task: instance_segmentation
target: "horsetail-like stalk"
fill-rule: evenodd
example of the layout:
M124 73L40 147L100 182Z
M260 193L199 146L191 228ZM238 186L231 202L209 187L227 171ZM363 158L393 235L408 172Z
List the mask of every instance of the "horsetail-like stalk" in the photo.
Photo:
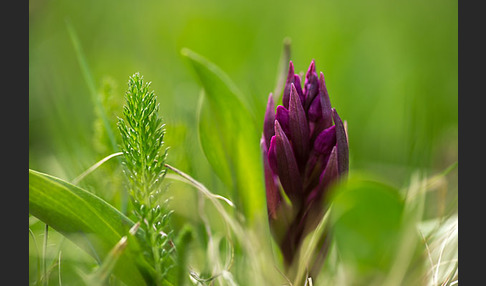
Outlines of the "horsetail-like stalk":
M151 284L162 285L165 277L174 264L171 255L174 249L171 244L172 232L168 230L168 222L171 213L166 208L165 203L160 204L159 200L162 194L161 184L166 174L165 160L167 156L167 148L164 149L164 139L165 129L161 119L157 114L159 109L154 92L149 90L150 82L144 82L143 76L136 72L128 81L128 89L125 95L126 104L123 109L124 119L119 118L118 125L122 140L121 145L121 150L124 156L124 171L129 181L128 188L135 218L140 222L146 236L144 256L154 268L154 278Z

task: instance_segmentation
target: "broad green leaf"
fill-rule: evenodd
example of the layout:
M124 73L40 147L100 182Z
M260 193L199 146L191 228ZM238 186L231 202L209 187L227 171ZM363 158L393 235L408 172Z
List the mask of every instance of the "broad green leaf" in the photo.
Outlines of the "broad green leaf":
M265 207L265 195L262 172L263 174L260 146L260 130L250 110L245 103L245 98L225 73L215 65L199 55L187 49L183 49L182 53L188 60L204 90L204 97L200 105L199 116L199 136L204 153L215 172L225 184L231 192L232 200L239 204L247 218L252 222L256 216L261 216Z
M96 259L103 260L111 250L129 230L135 224L128 218L108 203L91 193L58 178L29 169L29 212L36 217L83 248ZM137 260L132 251L125 251L118 260L114 270L115 275L128 285L145 285L144 280L137 267Z
M399 239L404 203L398 191L391 187L377 182L351 178L347 183L340 185L332 199L331 224L333 238L340 256L344 263L352 267L358 277L367 277L384 274L389 271Z

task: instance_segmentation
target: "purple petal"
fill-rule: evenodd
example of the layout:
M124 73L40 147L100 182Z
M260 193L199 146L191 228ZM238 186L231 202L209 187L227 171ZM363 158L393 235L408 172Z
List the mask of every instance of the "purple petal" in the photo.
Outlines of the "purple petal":
M289 69L287 78L283 93L282 99L282 103L284 107L288 109L289 107L290 94L291 90L291 86L292 82L294 84L297 91L297 92L301 98L301 99L303 103L304 98L304 94L302 90L301 84L301 80L299 76L300 75L295 74L294 70L294 66L291 60L289 64Z
M269 148L270 144L270 140L273 135L275 134L274 131L275 109L273 97L272 93L271 92L268 98L267 106L264 118L264 122L263 131L266 148Z
M333 147L336 143L336 126L332 126L322 131L317 137L314 143L314 150L315 150L321 154L326 153L330 154L331 151Z
M332 114L336 128L336 135L337 151L338 171L340 176L344 175L348 172L349 166L349 149L347 137L345 129L343 123L336 110L332 107Z
M321 104L321 100L319 96L316 96L310 105L308 109L308 117L309 121L315 122L322 118L322 111Z
M308 192L317 186L319 182L320 176L328 162L330 154L336 143L335 127L334 125L322 131L317 137L315 141L307 163L305 176L306 180L305 188L306 192Z
M306 115L299 97L295 88L293 84L291 84L291 91L289 107L289 118L290 138L292 141L297 160L302 170L307 157L309 149L309 128L307 120Z
M317 186L311 191L307 197L306 202L308 205L318 201L319 206L325 194L328 187L338 176L337 147L334 146L331 151L326 166L322 172L318 177L319 178Z
M284 107L280 105L278 105L275 119L280 123L281 127L288 137L290 136L289 121L289 110L288 110Z
M290 92L290 84L294 82L294 74L295 76L294 70L294 66L291 60L289 63L289 68L286 82L283 93L282 99L282 103L285 108L288 108L289 106Z
M326 128L332 125L332 116L331 105L327 89L325 84L323 72L320 73L319 84L319 96L321 100L322 115L324 123L324 128Z
M275 121L275 149L278 173L281 184L285 192L292 202L293 203L300 204L302 192L302 181L301 177L293 150L287 137L283 131L278 121Z
M302 103L303 101L304 103L305 99L304 92L303 92L301 84L301 79L299 75L294 75L294 79L293 83L298 94Z
M273 173L278 174L277 162L276 147L276 140L275 136L273 136L270 141L270 145L268 149L268 160L270 168L273 170Z
M308 108L311 103L314 99L314 97L318 94L319 88L318 78L315 67L315 62L316 61L312 60L310 65L306 74L304 86L304 96L306 99L304 107Z
M338 150L336 146L332 149L327 165L325 169L320 177L320 185L322 185L323 190L327 188L331 182L332 182L339 176L338 169Z
M266 144L264 139L262 136L261 145L263 157L264 172L266 193L267 208L269 219L276 219L276 212L282 200L281 195L278 189L278 184L275 179L275 176L271 168L269 163Z

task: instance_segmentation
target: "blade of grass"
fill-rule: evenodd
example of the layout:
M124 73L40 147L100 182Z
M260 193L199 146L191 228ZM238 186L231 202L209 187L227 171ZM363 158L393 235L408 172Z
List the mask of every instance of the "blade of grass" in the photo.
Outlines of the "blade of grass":
M400 240L396 253L395 260L389 273L382 285L396 285L397 281L402 281L411 262L415 247L417 246L418 240L416 229L423 215L425 208L426 179L421 179L419 174L415 173L412 177L410 186L408 187L405 198L403 220L401 232L399 240Z
M62 252L60 251L59 250L58 265L58 282L60 286L62 286L61 271L61 256Z
M124 154L122 152L118 152L107 156L99 161L89 168L84 172L74 179L73 178L72 183L76 185L77 184L88 175L99 167L110 159Z
M434 281L437 282L438 280L440 266L443 254L446 246L450 238L455 234L457 235L457 224L458 223L454 224L453 225L447 233L445 238L440 248L439 256L436 266L437 264L436 270L434 274Z
M77 58L79 64L85 81L87 85L92 99L95 106L101 117L106 131L110 140L114 152L117 150L117 145L113 131L110 126L109 122L100 97L96 91L96 85L84 54L78 37L74 28L67 18L65 21L68 32L76 54Z
M115 137L114 132L111 127L104 107L100 95L96 91L96 85L93 77L84 54L79 40L75 30L70 22L66 17L65 21L68 32L76 54L77 59L79 64L85 81L88 87L91 98L96 109L102 120L105 129L112 147L112 152L118 151L118 146ZM128 200L128 192L124 189L122 189L121 210L124 214L126 212ZM121 163L121 159L119 162Z
M105 285L117 262L125 250L127 246L127 236L123 236L120 240L112 249L105 258L103 262L99 268L93 273L88 276L87 281L88 285L98 286Z
M174 172L199 190L213 205L223 219L227 228L228 234L228 239L231 239L230 230L234 233L236 238L241 245L246 257L248 258L250 270L253 275L251 278L259 282L255 285L266 285L266 281L275 281L276 273L271 273L267 270L274 270L271 266L275 262L270 260L272 256L269 252L267 241L260 236L256 236L252 229L246 228L237 220L232 217L225 209L221 202L220 196L215 195L202 184L187 174L170 165L166 164L165 165L168 169ZM198 281L201 279L195 272L191 272L191 276ZM229 260L232 261L233 257ZM227 266L230 267L231 263Z
M229 215L221 204L220 205L219 199L224 199L222 200L231 205L233 205L231 201L220 196L214 194L210 191L202 184L187 174L168 164L165 164L166 167L180 176L189 182L190 184L194 186L206 196L213 204L216 209L230 228L234 231L238 233L242 232L241 226L237 225L235 220L232 219L230 215Z
M190 177L185 177L182 173L180 174L178 173L181 177L185 179L192 185L202 192L205 196L214 198L220 200L224 201L227 204L232 207L234 207L234 205L232 201L228 199L223 196L214 194L210 192L200 183L196 181L195 181ZM165 176L167 177L165 178L179 181L184 182L180 177L169 174ZM177 173L176 169L171 166L167 168L169 168L173 171ZM168 166L170 165L165 165Z
M111 205L89 192L58 178L29 169L29 212L51 227L71 240L94 257L99 256L104 259L113 245L117 243L121 238L134 223ZM140 264L134 257L134 253L130 251L124 253L115 269L115 274L128 285L140 285L145 282L136 266ZM96 255L90 249L91 245L95 250ZM146 268L148 266L144 265L140 267Z
M328 211L324 216L317 226L308 240L308 242L303 249L302 254L298 262L296 276L293 285L302 285L302 281L307 281L309 277L306 276L307 271L312 268L312 262L313 256L319 248L318 247L319 242L322 236L326 230L326 225L329 219L332 207L329 207Z
M90 70L79 41L78 37L74 28L71 24L67 18L66 21L66 26L73 45L80 68L92 99L95 106L100 115L107 134L110 139L110 141L114 152L117 150L117 146L115 138L113 131L110 126L105 110L102 103L101 104L101 99L96 91L96 85Z
M37 285L41 280L41 264L42 264L38 246L37 243L37 241L33 232L29 226L29 233L33 240L37 261L37 272L38 276L37 281Z
M48 228L49 228L48 224L45 224L44 234L43 253L42 258L42 262L43 284L46 285L47 285L48 279L47 275L46 258L47 247L48 235Z

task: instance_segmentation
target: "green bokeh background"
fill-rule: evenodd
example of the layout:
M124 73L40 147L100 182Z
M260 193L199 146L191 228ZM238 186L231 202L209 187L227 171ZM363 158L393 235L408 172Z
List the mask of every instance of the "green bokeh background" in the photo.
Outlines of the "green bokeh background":
M29 0L29 167L70 181L112 151L100 145L99 119L67 28L67 23L71 24L77 35L98 92L110 89L111 95L104 104L113 127L121 114L128 77L137 71L152 83L167 130L165 141L170 148L168 162L199 180L215 193L224 194L221 182L212 171L198 142L196 113L200 89L190 67L181 55L181 49L186 47L204 56L224 70L247 97L258 121L262 123L268 93L274 90L284 37L291 38L291 58L297 72L305 72L313 58L318 70L324 73L332 104L348 125L351 171L370 174L396 187L407 185L413 172L419 170L431 175L442 171L457 161L458 85L458 3L452 0L406 1L245 1L239 0L123 1L63 1ZM82 187L93 191L119 208L121 204L117 191L121 182L101 181L107 169L102 168L83 182ZM179 207L180 212L190 217L192 201ZM178 195L194 200L190 193L181 191ZM118 161L107 162L122 175L117 168Z
M93 151L93 135L94 107L66 27L66 20L71 23L77 34L98 90L107 79L117 84L112 103L121 107L128 77L138 71L151 83L160 103L160 112L167 125L166 143L171 147L169 162L198 173L195 165L204 164L197 142L195 111L200 89L180 53L181 48L187 47L204 56L222 68L249 98L257 115L262 119L268 94L274 87L283 38L290 37L292 44L291 56L297 71L306 71L311 60L315 59L318 70L324 73L332 102L348 125L352 169L377 173L399 185L408 180L410 171L419 168L442 170L457 160L458 82L457 1L303 1L166 1L39 1L29 3L29 167L71 180L100 158ZM115 122L122 109L109 117Z

